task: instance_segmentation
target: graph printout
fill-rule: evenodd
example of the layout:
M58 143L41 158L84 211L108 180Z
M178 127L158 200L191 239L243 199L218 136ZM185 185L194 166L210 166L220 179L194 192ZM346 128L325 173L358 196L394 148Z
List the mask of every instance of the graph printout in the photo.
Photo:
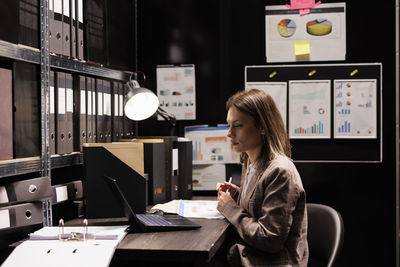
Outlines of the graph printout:
M377 138L377 81L374 79L369 80L363 79L351 79L347 80L334 80L334 138Z
M330 80L309 80L305 81L299 80L294 81L289 81L289 137L294 139L297 138L330 138L330 91Z
M275 102L282 117L285 126L286 128L287 122L287 82L248 82L244 85L246 90L253 89L253 88L263 90L268 93L272 97Z
M193 149L192 154L193 164L202 164L235 163L239 163L240 157L239 153L234 151L231 145L229 136L227 137L229 126L225 125L215 126L217 127L207 126L189 126L185 127L185 138L191 140Z

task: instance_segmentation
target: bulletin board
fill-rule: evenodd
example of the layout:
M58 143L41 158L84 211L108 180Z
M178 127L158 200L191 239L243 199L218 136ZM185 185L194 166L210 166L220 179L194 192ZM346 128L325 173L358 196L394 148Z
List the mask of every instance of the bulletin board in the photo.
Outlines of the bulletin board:
M360 63L358 64L329 64L245 66L245 89L258 88L269 92L276 102L284 121L292 147L292 157L295 161L336 162L383 162L382 140L382 63ZM280 93L276 89L277 83L279 86Z

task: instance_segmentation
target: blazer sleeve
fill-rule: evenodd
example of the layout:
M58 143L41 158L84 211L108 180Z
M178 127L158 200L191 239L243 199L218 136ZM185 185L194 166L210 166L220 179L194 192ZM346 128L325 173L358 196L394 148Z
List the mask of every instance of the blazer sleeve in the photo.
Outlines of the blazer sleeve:
M292 177L298 175L298 172L286 167L278 166L270 168L270 166L262 175L258 181L254 192L249 201L249 212L232 201L230 201L224 205L220 211L230 222L234 227L242 239L248 244L258 249L272 253L282 250L290 230L293 219L293 215L301 189L296 182L301 177Z

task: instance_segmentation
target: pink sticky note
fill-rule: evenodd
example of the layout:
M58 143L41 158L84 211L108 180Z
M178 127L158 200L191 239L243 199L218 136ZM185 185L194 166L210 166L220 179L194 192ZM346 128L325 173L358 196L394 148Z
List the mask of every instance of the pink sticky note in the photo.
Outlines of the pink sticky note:
M300 9L299 12L300 15L305 15L310 13L310 9L308 8L304 9Z
M321 1L319 1L316 3L315 4L315 0L293 0L289 1L291 2L290 7L289 5L285 5L290 9L307 9L312 8L321 3Z

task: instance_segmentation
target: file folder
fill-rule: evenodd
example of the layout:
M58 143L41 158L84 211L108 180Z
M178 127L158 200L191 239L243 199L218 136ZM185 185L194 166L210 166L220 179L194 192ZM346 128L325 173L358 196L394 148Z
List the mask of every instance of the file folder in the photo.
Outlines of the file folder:
M39 48L40 43L39 36L40 30L39 25L40 27L39 4L39 0L15 0L18 1L20 6L19 19L19 26L20 24L19 33L19 43L28 46L32 47ZM2 2L2 8L4 8L3 4Z
M55 33L56 33L55 29L54 18L54 0L48 0L49 6L48 17L48 21L49 39L49 47L50 53L55 53L54 50L56 39Z
M77 0L77 9L78 23L77 27L78 31L77 39L78 37L77 44L77 58L82 60L85 58L84 55L84 32L83 13L83 0Z
M15 61L14 64L13 80L14 84L14 153L16 158L39 156L41 151L40 140L40 123L41 119L40 114L40 90L38 81L39 73L38 66L28 63L19 61Z
M118 116L119 124L119 138L124 138L124 92L123 85L122 83L118 83L119 104L119 118Z
M130 188L131 194L127 195L128 201L133 204L136 213L143 213L146 211L147 201L147 182L144 176L144 168L143 143L127 142L122 143L108 143L84 144L84 178L83 183L86 205L86 218L123 217L125 216L122 208L119 202L114 196L103 175L112 175L119 178L118 183L124 188Z
M52 197L51 201L53 204L62 202L67 201L72 201L83 198L83 188L82 181L78 180L77 181L73 181L68 183L53 185L52 188L53 197Z
M0 205L6 205L23 202L29 202L37 200L43 200L51 198L53 194L51 186L51 182L49 177L40 177L37 178L20 181L10 183L0 186Z
M50 71L50 78L49 76L50 82L49 90L50 104L49 127L50 129L49 143L50 153L52 155L56 154L56 140L55 121L55 117L56 119L55 112L55 75L54 71Z
M133 138L134 134L133 129L133 121L128 118L125 114L125 110L124 112L123 124L124 130L124 138L130 139ZM123 95L125 96L127 93L129 89L127 85L125 84L123 84Z
M13 111L12 88L12 71L8 69L0 68L0 105L0 112L1 116L0 121L0 160L11 159L13 158Z
M103 112L104 112L103 116L104 122L103 120L104 131L103 129L104 135L104 142L108 142L107 143L112 141L111 126L111 111L112 107L111 96L111 85L110 81L104 80L103 81Z
M106 142L105 135L104 110L103 105L104 107L103 96L103 80L99 79L95 79L96 89L96 101L97 107L96 112L97 110L96 117L96 126L97 142L101 143L105 143Z
M66 153L71 153L74 151L74 147L73 124L73 103L74 105L73 98L73 78L71 74L67 73L65 74L66 88L66 113L67 117L66 124Z
M38 224L42 224L43 220L42 203L40 202L36 202L32 203L26 203L20 204L4 207L0 207L0 229L4 229L17 227L28 226Z
M192 155L192 141L180 138L176 140L178 151L178 199L192 199L193 170Z
M63 2L62 31L63 35L62 54L65 56L70 57L71 55L71 43L70 28L71 22L70 13L70 0L62 0Z
M92 126L93 126L92 130L93 134L93 142L98 142L98 124L97 119L98 111L97 94L96 85L96 81L93 77L91 81L92 83L92 110L93 114L92 115L93 121Z
M68 153L67 144L66 145L67 139L67 123L66 100L66 84L65 73L57 72L56 79L57 83L56 98L57 99L56 106L56 112L57 110L56 117L56 130L57 134L56 145L57 150L56 151L57 154L64 154Z
M50 23L51 30L53 34L52 41L50 45L51 49L55 54L62 55L63 53L63 11L62 0L53 0L54 16L54 20L53 27Z

